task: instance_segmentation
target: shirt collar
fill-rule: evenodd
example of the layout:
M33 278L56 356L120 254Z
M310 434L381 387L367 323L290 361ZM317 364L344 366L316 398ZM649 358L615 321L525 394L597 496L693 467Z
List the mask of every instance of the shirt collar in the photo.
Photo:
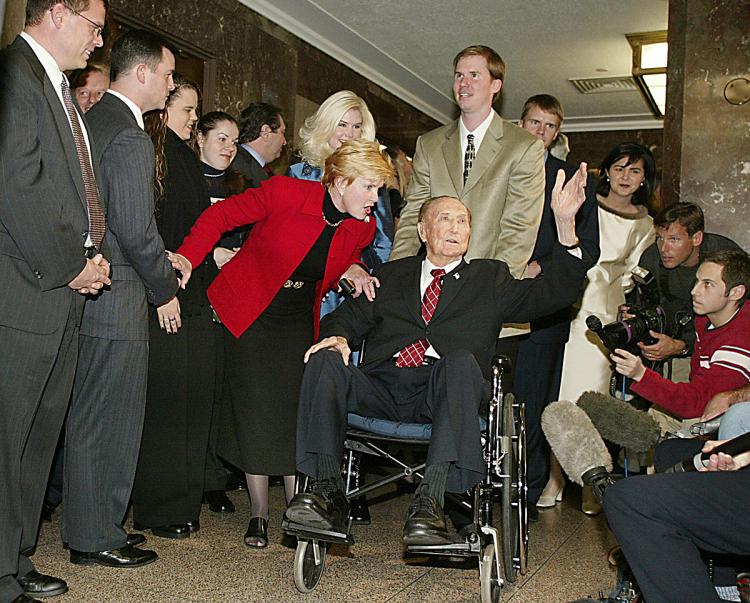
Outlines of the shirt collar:
M465 143L468 134L474 134L474 144L477 152L485 135L493 119L496 114L494 110L491 110L485 120L476 127L473 132L468 131L464 123L462 118L459 118L461 140L464 142L463 147L465 147Z
M447 274L453 271L461 262L462 258L450 263L445 266L441 267L436 266L425 257L423 261L423 273L430 274L433 269L442 268L445 272Z
M266 166L266 162L256 150L248 143L243 143L241 146L251 154L256 160L260 165L262 167Z
M112 89L108 89L107 93L111 94L121 100L130 109L134 116L140 128L144 130L144 122L142 113L139 107L130 99L124 95Z
M48 51L27 32L23 31L19 34L29 45L43 67L50 80L54 85L56 90L61 94L60 87L64 75L56 61Z

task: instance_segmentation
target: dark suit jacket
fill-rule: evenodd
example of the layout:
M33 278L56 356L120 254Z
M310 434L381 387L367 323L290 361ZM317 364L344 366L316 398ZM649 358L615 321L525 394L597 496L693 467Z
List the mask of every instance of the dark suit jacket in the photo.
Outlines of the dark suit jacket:
M88 217L84 187L71 129L64 109L42 66L25 40L18 36L11 46L0 53L0 179L0 282L2 286L0 297L0 325L35 333L51 333L65 324L72 303L83 305L83 298L66 286L84 269L85 262L83 249L87 235Z
M269 178L268 174L251 153L239 144L237 146L237 153L230 167L244 175L246 179L248 188L255 188L259 187L261 183Z
M577 167L548 155L545 165L545 203L534 250L531 258L539 263L543 271L553 269L551 265L554 248L557 246L557 233L554 216L551 207L551 196L557 174L560 169L565 170L566 182L575 174ZM586 253L588 261L586 266L587 270L597 262L600 254L598 215L594 179L590 178L587 184L586 199L576 216L576 231L581 247ZM531 339L538 343L563 343L568 340L571 317L571 308L565 308L531 322Z
M381 283L374 301L369 303L364 296L349 300L321 321L321 338L335 335L344 336L354 347L367 337L367 364L383 361L393 356L405 346L426 337L440 355L459 350L469 351L474 355L485 375L489 378L490 366L500 328L503 322L525 322L573 303L579 295L587 263L573 256L558 245L555 251L555 269L535 279L516 280L511 276L506 264L496 260L476 259L460 265L444 277L443 286L436 310L429 324L425 325L421 315L420 276L423 257L413 256L381 265L375 272Z
M157 229L154 214L154 148L149 136L139 127L133 114L123 102L112 94L106 94L87 114L90 133L96 144L96 157L101 167L100 190L105 201L107 222L106 238L111 249L111 288L86 303L81 333L94 337L118 340L148 340L147 302L160 306L173 297L178 289L176 275L165 255L165 247Z
M198 266L224 233L239 226L254 224L250 234L234 258L224 265L208 290L208 297L224 325L238 338L267 307L312 247L326 226L321 213L326 189L319 183L277 176L265 181L260 188L250 189L215 204L203 212L177 252L185 256L193 266ZM333 236L326 263L324 277L317 284L312 318L317 336L322 296L337 284L342 274L354 263L358 263L362 251L373 239L375 224L349 218L344 220Z

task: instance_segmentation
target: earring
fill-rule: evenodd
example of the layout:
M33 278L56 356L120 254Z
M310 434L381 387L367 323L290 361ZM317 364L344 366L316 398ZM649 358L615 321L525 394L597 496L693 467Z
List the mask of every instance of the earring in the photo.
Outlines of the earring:
M639 186L642 187L644 186L644 181L642 181Z

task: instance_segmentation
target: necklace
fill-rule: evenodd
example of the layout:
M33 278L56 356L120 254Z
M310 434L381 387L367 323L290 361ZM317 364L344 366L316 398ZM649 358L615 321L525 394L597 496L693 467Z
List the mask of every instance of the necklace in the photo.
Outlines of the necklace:
M216 174L204 173L204 175L205 177L214 178L220 177L224 175L225 174L225 170L221 172Z
M339 226L343 221L343 219L340 220L336 222L331 222L326 218L325 213L322 213L322 217L326 224L331 227L335 228Z

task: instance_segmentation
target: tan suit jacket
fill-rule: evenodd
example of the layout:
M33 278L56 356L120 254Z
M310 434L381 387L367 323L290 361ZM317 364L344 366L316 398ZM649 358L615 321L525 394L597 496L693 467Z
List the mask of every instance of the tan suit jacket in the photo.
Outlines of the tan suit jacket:
M521 128L495 114L483 139L465 186L463 184L463 152L458 120L424 134L418 139L413 164L414 171L406 196L406 204L402 212L390 259L397 259L415 254L420 246L416 225L420 207L429 198L443 195L459 198L472 212L471 238L465 259L485 258L505 261L515 278L522 275L533 251L544 204L545 177L542 142Z

